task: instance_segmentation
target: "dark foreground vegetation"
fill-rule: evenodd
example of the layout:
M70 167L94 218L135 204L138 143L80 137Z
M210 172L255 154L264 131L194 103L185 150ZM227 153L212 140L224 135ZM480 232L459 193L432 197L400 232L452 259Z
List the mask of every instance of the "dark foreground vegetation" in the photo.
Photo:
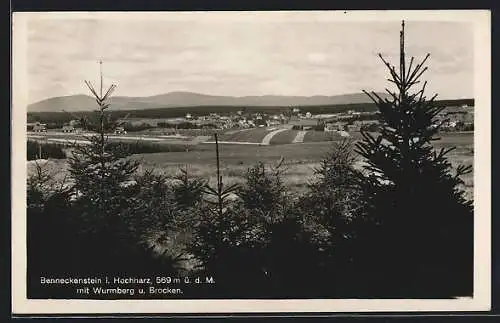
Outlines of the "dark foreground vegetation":
M186 276L214 277L215 284L184 285L183 298L444 298L456 296L473 296L473 206L458 187L462 183L461 176L470 172L470 167L460 166L453 170L446 156L450 149L435 150L430 143L440 128L435 126L434 119L440 109L420 91L411 91L424 65L418 63L408 70L402 65L403 76L386 63L400 92L393 94L391 100L371 95L380 112L381 132L375 135L362 131L363 140L354 145L347 141L332 144L332 149L323 159L305 193L292 194L281 179L286 169L283 159L272 165L257 164L249 169L243 182L228 187L218 172L219 161L218 150L214 171L218 179L216 185L209 185L206 179L193 177L185 170L180 170L177 179L168 179L153 172L137 175L138 162L127 158L129 152L109 144L104 137L104 125L88 146L75 147L69 160L70 180L66 185L51 185L42 170L28 180L28 298L46 297L50 290L39 284L40 277L75 277L117 275L129 277ZM368 164L362 171L352 167L357 158L363 158ZM138 295L145 298L175 298L175 295ZM52 292L51 297L69 297L63 293ZM90 297L75 295L73 290L65 289L73 297ZM101 121L106 106L101 104Z
M38 159L46 159L50 158L57 159L63 159L67 157L64 151L64 146L60 144L50 143L42 143L28 139L27 144L27 161Z
M215 286L187 286L184 290L184 298L234 298L405 297L447 297L472 294L472 215L467 203L454 200L454 196L432 196L438 191L446 193L443 186L425 194L431 203L420 203L421 191L407 200L414 212L406 204L393 205L396 198L405 198L394 183L376 189L386 193L383 197L367 199L376 190L367 184L365 175L351 168L355 158L350 141L333 143L331 152L325 156L306 192L300 195L290 193L280 179L286 168L283 164L267 165L260 163L249 169L242 184L232 188L209 187L204 179L190 177L183 169L174 181L152 173L136 175L137 162L120 159L120 151L105 147L113 154L106 158L102 169L100 158L88 158L86 163L75 157L69 160L74 184L51 186L42 171L30 179L28 186L28 258L30 297L45 297L48 287L38 285L40 277L129 276L133 277L178 276L214 276ZM51 295L78 297L70 289L67 296L59 290ZM78 153L92 155L91 147L81 149Z

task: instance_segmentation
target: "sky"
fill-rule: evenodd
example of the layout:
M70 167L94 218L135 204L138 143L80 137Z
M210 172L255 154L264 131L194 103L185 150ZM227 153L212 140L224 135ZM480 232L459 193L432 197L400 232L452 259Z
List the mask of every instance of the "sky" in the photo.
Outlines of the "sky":
M88 93L83 81L87 79L97 84L99 77L99 59L103 60L104 86L114 82L118 85L114 95L127 96L147 96L177 91L188 91L213 95L245 96L250 95L333 95L359 92L363 89L380 91L389 86L387 70L377 55L380 51L392 63L398 65L400 21L359 22L312 20L235 19L227 20L207 19L194 15L187 19L170 19L168 15L163 19L110 19L88 16L80 19L42 18L28 20L27 67L30 104L51 97ZM422 80L428 80L428 97L437 92L440 99L470 98L474 96L473 35L472 25L464 22L406 21L406 50L408 57L413 56L418 60L431 53L428 63L429 68Z

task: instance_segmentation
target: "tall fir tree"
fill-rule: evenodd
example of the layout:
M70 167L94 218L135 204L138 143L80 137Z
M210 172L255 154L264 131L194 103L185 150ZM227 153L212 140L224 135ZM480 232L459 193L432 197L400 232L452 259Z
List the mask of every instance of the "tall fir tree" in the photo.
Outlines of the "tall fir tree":
M443 122L437 122L436 117L444 108L435 103L436 94L428 100L424 94L427 82L419 89L415 90L420 78L427 69L424 65L430 54L415 65L413 56L406 67L403 20L400 36L400 55L399 70L379 55L391 75L388 81L395 85L395 91L386 90L390 97L384 98L374 92L366 94L377 104L381 128L378 135L362 130L363 140L356 144L356 150L366 159L367 165L363 186L365 207L363 215L357 223L357 249L353 251L357 258L358 273L363 273L366 284L384 291L388 296L437 297L472 295L473 267L473 203L465 198L460 186L463 182L461 176L471 171L471 167L459 166L454 171L446 156L453 148L434 149L433 144Z

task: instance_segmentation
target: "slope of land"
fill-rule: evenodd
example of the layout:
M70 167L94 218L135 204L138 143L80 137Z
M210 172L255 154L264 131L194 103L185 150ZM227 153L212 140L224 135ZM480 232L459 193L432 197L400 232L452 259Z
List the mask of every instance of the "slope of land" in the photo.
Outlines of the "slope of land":
M249 106L262 107L267 106L271 107L284 106L288 107L295 106L314 106L348 104L369 103L370 101L369 97L363 93L356 93L328 96L290 96L274 95L252 96L235 97L231 96L217 96L188 92L172 92L170 93L146 97L128 97L122 96L112 97L110 100L111 107L117 110L139 110L163 108L185 107L223 106L242 107ZM95 100L89 96L85 95L72 95L46 99L29 105L28 112L55 112L63 110L72 112L81 111L90 111L95 109Z

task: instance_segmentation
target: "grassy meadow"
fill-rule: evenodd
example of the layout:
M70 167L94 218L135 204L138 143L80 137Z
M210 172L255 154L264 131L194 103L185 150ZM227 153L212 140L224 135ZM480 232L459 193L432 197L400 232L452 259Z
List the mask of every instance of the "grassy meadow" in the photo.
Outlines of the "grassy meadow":
M260 160L267 165L274 165L283 157L287 166L287 171L284 179L293 191L301 190L309 180L313 179L314 168L318 166L321 159L331 146L331 141L308 142L291 144L279 144L279 142L288 142L296 133L283 132L276 135L269 146L224 144L219 147L221 166L221 171L224 181L227 185L242 181L242 177L248 168ZM141 161L139 172L152 169L157 173L172 176L179 174L179 169L187 166L190 174L209 180L212 184L216 182L215 164L216 160L214 144L203 143L195 146L188 151L180 151L136 154L131 157ZM443 133L440 140L433 142L436 149L452 147L457 147L447 155L454 168L460 164L473 165L474 153L472 133ZM54 181L61 180L67 173L66 159L43 162L46 171L54 175ZM473 198L473 173L464 176L465 188L468 198ZM228 134L227 137L236 136L241 140L240 136L248 136L249 132L244 131L233 134ZM28 166L28 174L34 174L36 167L32 161ZM269 132L265 129L258 129L264 134ZM245 140L253 140L249 135ZM358 166L362 164L360 159Z

